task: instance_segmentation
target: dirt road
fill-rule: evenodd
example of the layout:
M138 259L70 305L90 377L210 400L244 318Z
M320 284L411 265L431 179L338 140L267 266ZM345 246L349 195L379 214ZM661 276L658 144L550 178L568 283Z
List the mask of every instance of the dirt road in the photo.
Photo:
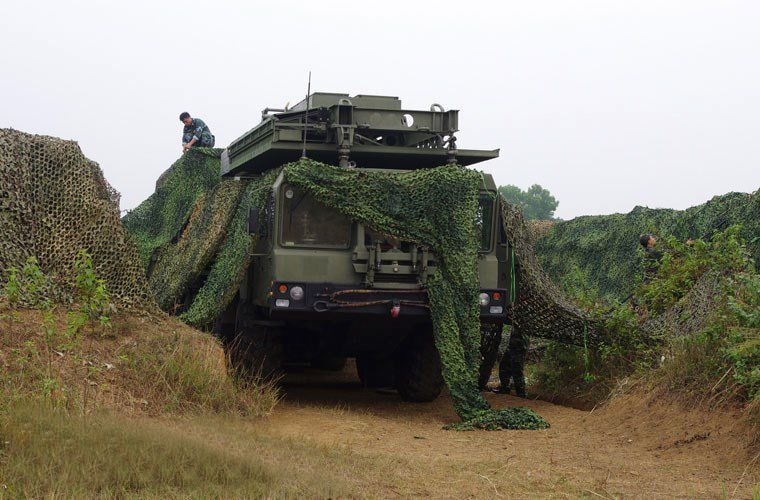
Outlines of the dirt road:
M540 431L455 432L441 430L442 425L457 420L446 394L431 404L402 403L397 396L362 389L349 365L342 373L328 373L307 369L288 375L284 384L285 398L265 424L265 433L332 446L347 447L355 453L388 462L388 476L356 478L358 496L512 497L580 496L612 498L619 497L728 497L747 498L758 494L758 458L753 462L726 422L726 416L707 418L695 412L677 411L656 402L628 399L591 413L540 401L523 400L509 396L487 395L494 407L521 405L530 407L550 421L551 429Z

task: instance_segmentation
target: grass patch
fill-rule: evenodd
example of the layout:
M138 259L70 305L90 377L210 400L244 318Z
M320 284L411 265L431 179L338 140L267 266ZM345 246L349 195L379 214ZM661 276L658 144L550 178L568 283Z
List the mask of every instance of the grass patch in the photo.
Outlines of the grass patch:
M363 479L388 474L387 469L372 459L359 457L341 448L329 448L272 437L266 437L244 430L238 419L228 417L188 422L178 422L129 418L111 413L95 412L85 416L73 415L44 403L25 403L7 406L0 417L0 496L40 497L254 497L344 497L352 494L348 475ZM220 441L214 432L219 429L228 429L227 437Z

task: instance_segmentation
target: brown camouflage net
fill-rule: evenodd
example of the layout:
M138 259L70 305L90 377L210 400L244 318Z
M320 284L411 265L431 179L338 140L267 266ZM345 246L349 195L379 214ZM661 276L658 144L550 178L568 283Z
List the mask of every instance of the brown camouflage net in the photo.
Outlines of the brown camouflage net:
M23 266L28 257L37 257L41 269L49 278L45 295L54 302L69 302L74 288L74 261L78 252L84 249L92 255L96 274L104 280L114 303L126 308L156 311L137 249L119 219L118 194L105 180L98 165L85 157L76 143L46 136L28 134L10 129L0 129L0 281L7 281L9 268Z
M710 270L702 275L682 298L662 314L644 321L639 328L646 338L661 339L693 335L705 329L719 310L719 305L726 300L727 294L724 289L723 280L725 273Z
M513 323L517 329L534 337L544 338L566 343L581 345L593 344L599 341L598 331L587 314L567 300L542 270L533 249L531 232L523 217L519 207L508 203L502 198L502 223L508 240L514 247L517 265L517 296L510 314Z

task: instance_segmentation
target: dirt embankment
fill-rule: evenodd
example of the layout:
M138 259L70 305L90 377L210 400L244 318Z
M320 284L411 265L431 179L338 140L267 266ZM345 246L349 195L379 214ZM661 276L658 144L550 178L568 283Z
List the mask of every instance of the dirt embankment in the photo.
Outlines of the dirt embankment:
M277 393L269 384L263 384L247 388L236 385L228 376L223 349L213 337L162 314L151 315L117 314L111 318L110 326L104 327L91 322L79 332L72 333L70 320L65 310L58 308L47 314L42 311L10 308L0 300L0 405L26 398L34 400L42 398L58 407L85 414L104 408L132 416L180 415L190 413L211 413L248 416L267 414L276 403Z

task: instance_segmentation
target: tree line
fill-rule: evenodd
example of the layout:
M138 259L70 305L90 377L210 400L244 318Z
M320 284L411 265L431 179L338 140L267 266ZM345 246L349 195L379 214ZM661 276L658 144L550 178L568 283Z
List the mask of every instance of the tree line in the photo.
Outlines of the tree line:
M498 188L499 193L503 195L507 202L521 206L526 220L550 220L554 218L554 213L559 204L558 200L546 189L538 184L534 184L524 191L515 185L505 185Z

